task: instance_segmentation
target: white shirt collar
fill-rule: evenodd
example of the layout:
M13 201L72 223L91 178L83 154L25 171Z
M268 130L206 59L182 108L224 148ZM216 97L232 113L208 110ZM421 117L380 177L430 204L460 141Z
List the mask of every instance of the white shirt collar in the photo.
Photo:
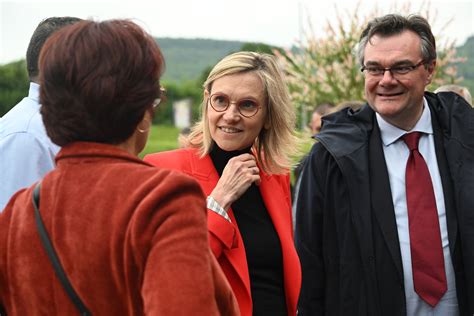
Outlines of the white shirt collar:
M376 113L377 122L380 128L381 136L382 141L385 146L389 146L396 141L402 136L407 133L416 131L421 132L428 134L432 134L433 132L431 121L431 114L428 105L427 100L423 97L423 105L424 105L422 114L420 118L412 130L408 131L403 130L389 123L382 118L382 116Z
M39 103L39 97L40 91L39 93L40 86L39 84L32 82L30 82L29 92L28 97L32 99L38 103Z

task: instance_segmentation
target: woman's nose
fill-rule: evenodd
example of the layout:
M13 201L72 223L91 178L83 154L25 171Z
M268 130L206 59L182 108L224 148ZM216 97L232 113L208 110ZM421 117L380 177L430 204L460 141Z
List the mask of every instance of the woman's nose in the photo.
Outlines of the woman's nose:
M229 120L236 120L240 119L240 112L239 112L237 104L233 102L231 102L228 108L224 111L224 116L223 114L224 119Z

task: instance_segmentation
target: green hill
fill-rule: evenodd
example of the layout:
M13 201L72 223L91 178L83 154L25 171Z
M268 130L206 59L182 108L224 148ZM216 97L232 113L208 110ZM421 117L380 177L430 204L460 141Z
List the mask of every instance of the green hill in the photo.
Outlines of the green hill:
M460 57L465 57L467 60L463 63L458 64L458 71L459 75L463 76L464 80L460 83L466 86L470 91L473 96L474 94L474 36L470 36L466 41L464 45L457 47L457 52Z
M244 42L203 39L164 38L156 38L157 41L164 55L166 64L166 70L162 80L169 81L180 82L190 80L194 80L198 79L202 72L207 68L214 65L223 57L233 52L239 51Z

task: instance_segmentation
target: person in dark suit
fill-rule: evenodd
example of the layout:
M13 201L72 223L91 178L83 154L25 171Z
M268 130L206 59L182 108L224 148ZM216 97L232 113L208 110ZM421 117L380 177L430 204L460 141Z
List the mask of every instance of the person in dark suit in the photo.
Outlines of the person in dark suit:
M376 316L425 315L474 315L474 239L474 111L463 98L453 93L432 94L424 89L432 80L436 65L436 45L429 23L419 15L403 16L390 14L371 20L361 35L357 54L365 77L365 92L367 104L357 111L345 109L325 117L322 127L302 175L297 207L295 240L302 266L302 287L298 310L300 315L372 315Z
M204 84L204 99L202 105L202 118L193 129L189 136L186 148L173 151L157 153L145 156L144 160L158 166L179 170L195 178L200 184L208 199L208 227L211 247L231 285L237 298L242 315L295 315L301 280L299 262L293 241L290 186L289 181L290 155L295 148L296 139L294 133L295 117L281 71L272 55L249 52L239 52L225 57L213 68Z
M135 23L125 20L112 20L103 22L83 21L55 32L46 42L40 56L40 87L41 112L47 133L53 142L62 147L56 158L57 166L41 180L39 210L47 232L72 287L92 315L239 315L238 306L229 284L209 248L206 223L205 197L196 181L178 172L155 168L136 157L145 147L155 107L161 98L160 79L164 66L163 56L154 39ZM58 278L39 237L32 200L34 186L15 193L0 217L0 303L9 315L73 315L78 314Z

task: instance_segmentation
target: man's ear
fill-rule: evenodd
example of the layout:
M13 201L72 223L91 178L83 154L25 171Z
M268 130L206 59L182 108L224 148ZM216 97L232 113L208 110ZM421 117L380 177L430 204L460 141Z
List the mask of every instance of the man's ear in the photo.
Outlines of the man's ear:
M433 61L427 64L427 68L428 74L426 82L426 85L429 85L432 81L433 78L435 74L436 62L436 60L433 60Z

